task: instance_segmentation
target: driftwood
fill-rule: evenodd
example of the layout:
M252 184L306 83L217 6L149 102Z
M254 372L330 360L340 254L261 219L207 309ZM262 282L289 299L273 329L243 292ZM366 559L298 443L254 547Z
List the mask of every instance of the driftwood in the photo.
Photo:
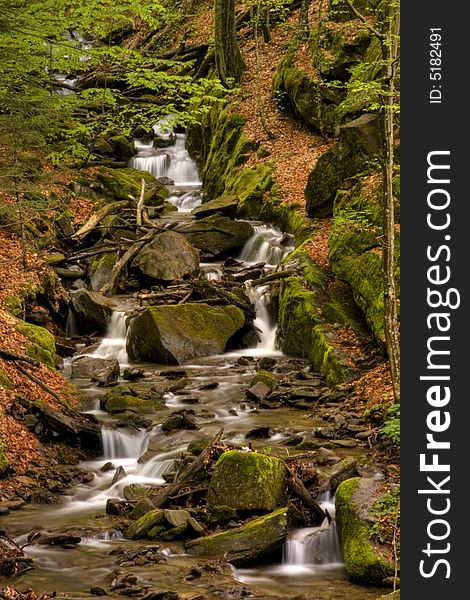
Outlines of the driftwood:
M7 350L0 348L0 358L10 361L20 361L25 362L34 366L40 366L40 362L35 359L25 355L21 355L16 353L11 352Z
M252 280L251 285L253 287L265 285L267 283L292 276L292 272L285 270L281 271L275 272L254 280Z
M223 433L223 427L214 437L212 440L198 457L183 469L174 482L161 489L156 495L151 498L156 508L159 508L165 504L167 500L176 495L186 482L205 465L210 458Z
M87 251L81 251L77 253L69 255L67 258L62 261L63 262L79 261L88 258L101 254L111 253L116 251L123 247L127 246L129 244L124 244L120 242L110 242L95 246L91 250Z
M288 483L291 488L308 507L313 511L314 522L321 523L326 517L330 523L331 521L331 516L325 512L311 495L302 482L289 467L286 463L286 467L291 477L288 479Z
M141 192L139 200L137 204L136 213L136 224L138 227L142 226L144 208L145 208L144 204L145 186L145 180L146 179L142 178L141 183L142 187L141 188Z
M84 270L80 269L75 270L71 269L67 269L58 267L53 267L56 274L62 279L77 279L85 277L86 273Z
M94 213L86 223L76 232L70 237L73 239L77 239L82 240L94 230L105 217L113 213L118 212L124 208L128 207L131 203L128 201L119 201L114 203L106 205Z

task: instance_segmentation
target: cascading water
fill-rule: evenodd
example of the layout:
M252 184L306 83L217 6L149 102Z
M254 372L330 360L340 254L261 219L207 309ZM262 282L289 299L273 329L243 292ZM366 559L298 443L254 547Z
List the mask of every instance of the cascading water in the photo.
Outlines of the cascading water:
M126 320L126 313L118 311L114 311L109 322L105 336L96 350L88 355L97 358L116 358L119 362L121 366L129 365L129 361L126 349L126 337L127 333Z
M168 178L172 183L168 185L170 194L168 200L181 212L189 212L201 204L202 200L201 188L202 184L195 161L190 157L186 147L186 135L181 133L174 134L170 126L172 121L168 118L157 123L154 127L154 132L157 137L166 142L174 141L174 143L164 148L155 148L152 141L134 140L134 145L138 154L129 161L129 167L150 172L157 178Z

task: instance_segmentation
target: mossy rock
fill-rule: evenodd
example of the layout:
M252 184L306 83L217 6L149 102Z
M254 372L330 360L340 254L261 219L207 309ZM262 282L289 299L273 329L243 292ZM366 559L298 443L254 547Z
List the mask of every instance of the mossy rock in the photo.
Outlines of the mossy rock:
M261 382L268 386L272 392L278 385L278 377L269 371L259 370L252 379L250 383L250 387L254 386L256 383Z
M287 476L286 468L282 460L259 453L253 452L246 453L233 450L224 453L217 461L210 482L206 500L209 507L224 506L240 511L270 511L284 504L286 500Z
M94 189L101 192L106 197L112 200L122 200L137 199L140 197L142 186L142 179L144 179L146 190L144 196L144 201L147 206L160 206L168 196L168 189L162 184L149 172L130 168L113 169L101 167L97 170L95 183L91 182Z
M165 305L149 307L134 319L129 326L127 344L127 351L132 360L142 360L164 364L180 364L190 359L222 353L229 345L230 339L245 325L245 316L242 310L234 306L213 307L203 303L199 304L188 303L181 305Z
M164 511L161 509L156 509L148 512L128 527L124 533L124 537L128 539L141 539L147 537L150 531L156 527L164 524L165 520Z
M251 520L241 527L209 536L186 542L186 550L188 554L200 557L218 558L223 557L228 562L236 566L248 565L254 563L268 556L282 547L287 539L288 527L290 519L288 508L281 508L269 514Z
M5 371L1 368L0 369L0 387L4 388L5 389L11 389L14 387L13 384Z
M118 385L105 394L100 401L100 407L110 414L117 414L127 412L131 412L139 414L150 414L155 412L164 408L164 404L158 401L148 400L138 397L137 392L130 386L122 385Z
M18 331L28 339L31 343L26 345L25 350L26 355L37 360L52 369L55 369L55 359L56 349L54 336L46 329L42 327L28 323L19 322L16 327Z
M115 303L101 294L84 289L80 289L71 293L71 307L77 322L80 332L84 334L97 332L100 333L105 333L107 328L108 323L111 318L114 309Z
M19 297L15 296L7 296L4 301L7 309L13 316L18 316L22 313L23 309L23 302Z
M379 600L400 600L400 590L397 590L393 592L380 597Z
M3 439L0 435L0 476L2 476L6 474L10 466L10 464L7 457L5 453L6 447L7 449L5 442L4 444Z
M108 138L107 142L108 142L112 149L113 153L117 160L121 160L125 161L130 158L136 154L133 141L129 139L123 135L118 135Z
M112 272L117 260L117 253L113 252L112 253L108 253L95 257L90 264L88 271L91 286L93 291L98 291L105 285L110 282Z
M394 575L394 565L388 560L384 551L377 545L372 543L369 533L369 528L373 518L370 513L375 491L380 484L377 480L355 477L345 481L338 486L335 496L336 516L339 536L343 547L343 556L347 573L350 580L363 585L378 586L383 586L386 578Z

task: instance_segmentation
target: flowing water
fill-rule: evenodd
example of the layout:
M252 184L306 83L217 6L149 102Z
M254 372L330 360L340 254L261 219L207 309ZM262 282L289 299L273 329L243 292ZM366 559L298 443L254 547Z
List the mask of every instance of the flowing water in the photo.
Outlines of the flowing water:
M75 487L55 506L29 505L2 518L2 524L19 544L25 543L28 533L36 529L54 530L61 528L78 532L82 540L74 550L66 550L30 544L26 552L35 559L36 569L18 578L23 587L83 594L96 585L105 586L106 577L116 568L115 556L109 553L124 544L129 549L141 546L143 541L124 540L104 511L110 498L124 499L124 489L129 483L157 487L165 483L165 474L175 470L175 463L198 433L190 430L163 432L160 424L174 410L194 404L200 431L213 436L223 425L225 439L241 449L248 447L247 433L254 428L269 427L269 437L253 442L253 448L273 447L292 435L305 433L325 423L309 413L284 407L274 410L261 410L249 403L245 391L257 368L256 358L270 356L281 362L289 359L276 346L276 324L269 315L269 286L252 287L248 281L246 287L254 302L257 316L255 323L260 332L260 340L254 347L198 360L178 367L163 365L135 364L144 370L145 378L138 386L144 390L161 381L160 371L185 370L188 381L186 388L164 395L166 408L155 415L147 429L114 428L112 417L100 409L99 398L105 391L87 382L79 382L82 391L84 411L92 412L102 424L102 455L81 465L95 475L92 482ZM281 562L249 569L232 569L218 578L228 586L238 583L255 586L263 598L284 598L301 593L309 593L323 600L378 598L385 591L352 585L346 578L334 517L334 498L325 495L318 500L333 518L330 525L327 520L318 527L292 530L285 545ZM184 149L184 136L177 134L175 143L160 154L142 143L132 165L175 180L170 188L192 186L192 208L201 200L199 178ZM204 593L209 599L220 597L207 582L187 584L181 574L204 562L186 555L180 542L171 542L165 551L167 563L147 569L132 568L142 582L180 592ZM276 268L280 261L294 248L293 239L271 226L255 222L254 233L237 258L247 265L264 263L268 271ZM116 298L118 307L113 314L105 337L89 355L103 358L116 357L122 367L130 365L126 350L126 314L132 306L132 299ZM219 279L223 270L220 262L200 264L208 279ZM187 209L175 202L177 210L184 213ZM165 129L161 135L172 135Z

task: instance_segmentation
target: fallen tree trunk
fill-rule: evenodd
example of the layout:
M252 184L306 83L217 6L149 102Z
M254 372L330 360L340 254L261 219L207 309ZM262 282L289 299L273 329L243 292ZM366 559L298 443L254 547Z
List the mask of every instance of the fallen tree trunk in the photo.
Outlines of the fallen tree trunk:
M22 355L0 348L0 358L10 361L20 361L25 362L34 366L40 366L40 362L33 358L29 357L25 355Z
M257 279L251 281L251 286L254 287L265 285L267 283L292 276L292 272L287 270L283 271L274 272L267 275Z
M106 216L119 211L130 206L130 201L119 201L114 203L106 205L94 213L86 223L76 232L70 237L73 239L82 240L92 232Z

